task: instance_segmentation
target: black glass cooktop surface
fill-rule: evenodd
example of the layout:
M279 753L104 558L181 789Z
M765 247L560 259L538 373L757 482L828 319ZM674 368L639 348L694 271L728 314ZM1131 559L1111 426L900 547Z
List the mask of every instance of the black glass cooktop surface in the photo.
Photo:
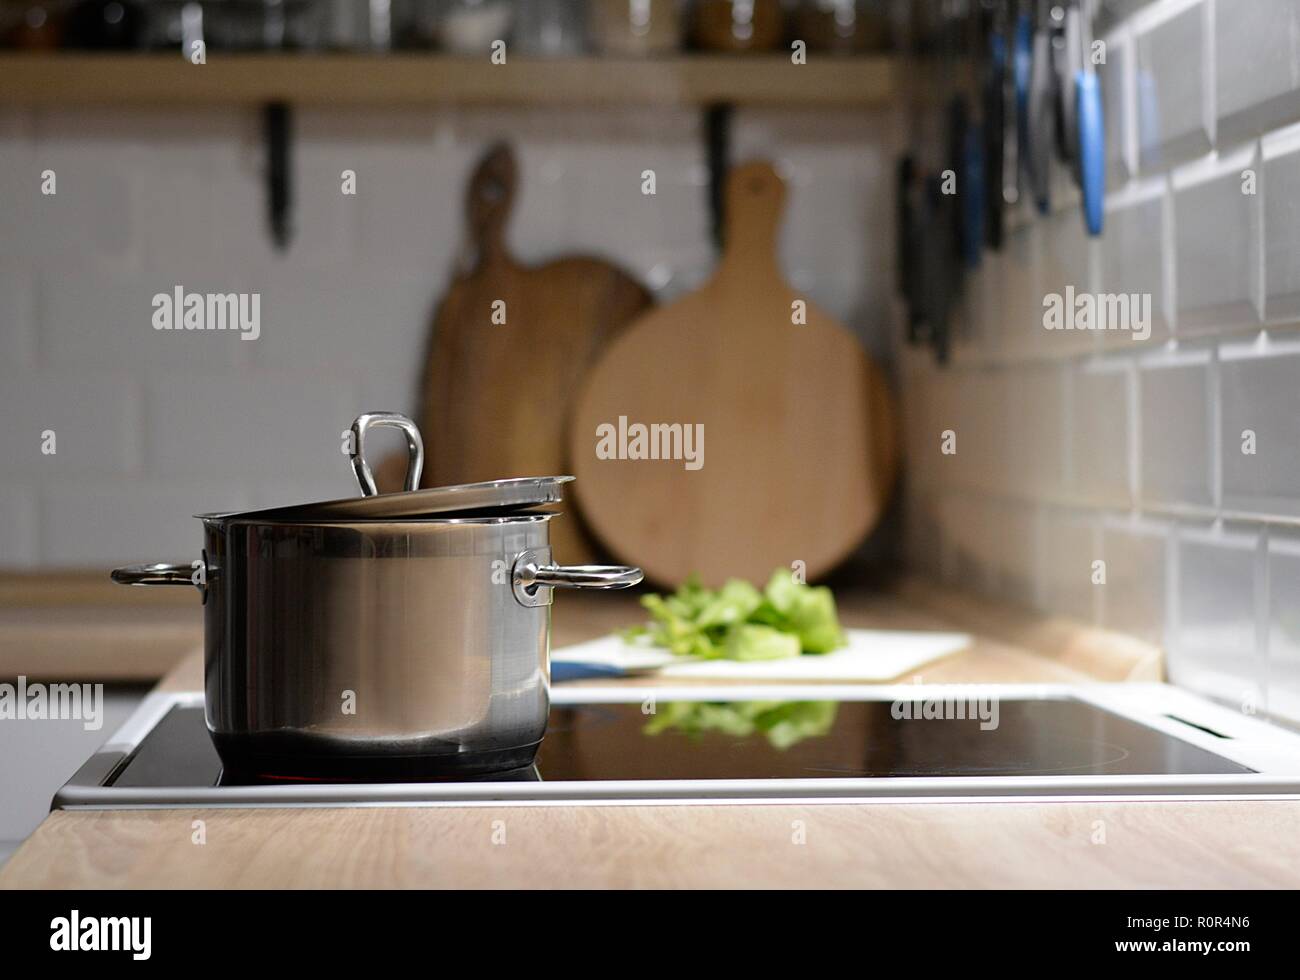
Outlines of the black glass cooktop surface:
M533 769L453 781L571 781L993 776L1206 775L1249 773L1253 770L1180 739L1082 701L1067 699L1002 700L995 718L921 718L921 702L910 719L887 701L660 702L650 715L639 704L557 704L552 707L550 725ZM229 786L206 730L202 707L177 707L162 717L111 781L112 786L165 788Z

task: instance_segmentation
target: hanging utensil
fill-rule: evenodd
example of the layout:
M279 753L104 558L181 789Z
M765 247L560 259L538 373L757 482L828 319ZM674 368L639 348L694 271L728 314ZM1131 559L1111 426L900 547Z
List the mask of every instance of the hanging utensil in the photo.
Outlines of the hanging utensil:
M1032 61L1027 106L1027 123L1028 157L1026 161L1031 191L1035 204L1042 215L1050 210L1050 162L1053 139L1053 74L1050 29L1050 0L1038 0L1032 43Z
M293 240L292 139L292 110L286 102L271 102L264 107L264 133L267 150L267 198L268 220L273 242L279 251L286 251Z
M916 160L909 154L899 160L896 176L896 221L898 264L897 269L897 290L906 307L908 343L915 345L924 341L923 318L923 303L924 277L920 266L921 258L920 249L921 233Z
M985 188L986 184L984 155L986 134L980 126L968 126L965 134L963 159L964 181L961 202L963 224L962 251L967 267L973 270L980 265L985 237Z
M971 128L968 111L965 100L961 94L953 94L948 105L948 141L945 165L954 175L955 193L948 195L955 198L952 214L952 238L954 253L959 260L956 266L959 275L964 265L966 254L966 234L964 202L973 192L975 185L971 183L967 167L967 139Z
M1003 166L1001 176L1001 196L1004 206L1013 206L1018 203L1020 196L1020 171L1021 165L1019 115L1017 105L1015 20L1012 9L1008 7L1002 33L1006 60L1006 80L1003 91L1003 118L1004 122L1003 145Z
M947 363L950 350L950 316L960 289L961 270L959 266L956 232L956 204L954 196L943 193L943 177L931 174L925 181L925 198L931 218L926 222L927 234L923 247L924 262L927 278L925 319L929 327L929 337L938 364Z
M1079 172L1085 223L1090 236L1099 236L1103 231L1105 179L1105 137L1102 99L1099 80L1091 59L1092 35L1090 10L1086 12L1080 10L1080 54L1082 66L1075 76L1075 104L1078 121L1079 147Z
M1015 201L1019 199L1021 168L1027 169L1030 155L1029 136L1029 99L1033 62L1033 22L1025 0L1020 0L1012 33L1012 74L1014 94L1017 158L1018 166L1014 176L1016 187Z
M927 316L930 341L939 364L946 362L949 351L952 311L963 288L966 266L966 229L964 201L978 191L966 166L967 139L970 128L969 115L958 69L963 50L964 23L959 16L959 7L945 7L941 27L941 57L943 85L947 95L947 140L942 165L946 171L930 179L930 191L936 198L933 202L936 226L931 244L933 251L927 258L929 309Z
M1077 6L1070 0L1052 6L1053 30L1053 55L1056 77L1057 150L1060 160L1069 165L1073 180L1078 184L1078 133L1074 86L1075 73L1082 67L1078 37L1079 25Z
M1002 248L1004 195L1003 186L1005 131L1006 70L1007 60L1002 5L985 0L982 16L983 26L986 38L986 58L983 84L984 172L984 224L986 244L996 251Z

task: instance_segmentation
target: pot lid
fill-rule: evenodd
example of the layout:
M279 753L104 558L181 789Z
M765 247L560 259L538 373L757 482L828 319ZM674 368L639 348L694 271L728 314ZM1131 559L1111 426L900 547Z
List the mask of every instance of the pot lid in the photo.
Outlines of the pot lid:
M244 512L200 516L211 519L284 521L334 519L354 520L415 518L437 514L446 515L467 511L524 509L561 501L563 484L573 481L573 476L524 477L416 490L423 467L423 443L417 427L411 419L398 413L364 413L352 423L348 456L363 496ZM365 454L366 432L377 427L395 427L405 435L410 456L404 491L379 494Z

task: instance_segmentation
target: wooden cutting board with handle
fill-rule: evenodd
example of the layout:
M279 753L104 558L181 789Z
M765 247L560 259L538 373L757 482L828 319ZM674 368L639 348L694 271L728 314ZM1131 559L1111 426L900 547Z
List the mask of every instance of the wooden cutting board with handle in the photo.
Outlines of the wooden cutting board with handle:
M638 564L661 585L674 586L695 572L710 586L735 575L762 584L776 568L802 563L809 580L826 573L849 554L880 518L895 476L897 448L894 411L883 375L848 330L794 292L781 275L776 256L776 240L785 186L770 164L759 162L734 168L726 185L726 247L713 278L697 292L643 315L614 341L588 375L573 414L569 453L577 480L574 488L590 526L618 557ZM703 452L696 460L617 457L699 449L684 440L688 431L703 432ZM680 441L671 428L638 444L633 425L682 425Z
M472 268L455 278L435 316L424 382L419 423L426 446L425 487L527 476L557 475L570 472L565 435L571 403L580 381L600 351L624 325L651 305L652 297L639 283L611 264L591 257L566 257L536 267L521 264L508 253L505 236L517 180L516 162L509 147L501 143L488 150L471 178L466 203L471 244L478 257ZM556 557L569 564L592 560L593 550L570 497L563 506L564 516L552 525L552 543Z

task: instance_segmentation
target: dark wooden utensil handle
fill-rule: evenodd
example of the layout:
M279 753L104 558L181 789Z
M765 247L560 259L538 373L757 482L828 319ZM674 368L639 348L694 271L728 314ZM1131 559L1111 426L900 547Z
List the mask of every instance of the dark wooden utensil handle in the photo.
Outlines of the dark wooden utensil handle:
M474 244L477 250L479 266L506 260L505 231L511 212L517 184L517 166L513 152L506 143L498 143L489 149L477 167L471 181L467 201L467 216Z

